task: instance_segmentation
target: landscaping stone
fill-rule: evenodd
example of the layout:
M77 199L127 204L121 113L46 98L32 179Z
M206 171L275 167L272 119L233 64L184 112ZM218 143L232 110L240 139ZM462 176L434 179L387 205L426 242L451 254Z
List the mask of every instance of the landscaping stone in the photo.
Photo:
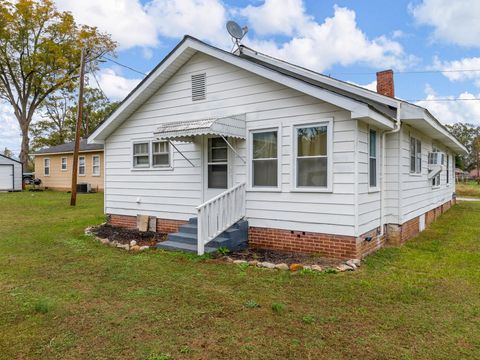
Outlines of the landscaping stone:
M138 251L140 250L140 246L136 245L132 245L134 246L130 246L130 250L133 251Z
M342 272L347 271L351 271L355 270L351 267L345 264L341 264L335 268L337 269L337 270Z
M321 266L314 264L316 265L312 265L311 268L313 271L317 271L319 272L323 271L323 268Z
M114 240L115 241L110 241L108 244L113 247L116 247L118 244L118 242Z
M359 259L353 259L350 261L354 262L352 263L356 265L354 266L360 267L361 265L361 260Z
M132 247L137 245L137 242L135 240L131 240L133 241L130 241L130 246Z
M303 269L308 270L312 270L312 267L309 265L304 265Z
M303 264L293 263L295 264L291 264L289 268L290 268L290 271L294 271L292 272L298 271L304 268Z
M148 249L151 247L147 246L140 246L139 249L139 251L143 251Z
M274 269L275 268L275 264L268 262L260 262L262 263L258 263L257 266L270 269Z
M128 251L129 249L129 245L127 244L123 244L117 243L116 247L119 248L120 248L124 249Z
M276 269L283 270L289 270L289 266L285 263L279 263L281 264L276 264L275 267Z
M102 244L107 245L110 243L109 239L105 238L104 239L100 238L99 239L99 240Z
M248 261L248 264L252 266L257 266L259 262L260 261L255 260L252 260Z
M245 260L234 260L233 263L236 264L244 264L248 262Z
M356 270L357 267L352 260L349 260L344 263L349 266L354 270Z

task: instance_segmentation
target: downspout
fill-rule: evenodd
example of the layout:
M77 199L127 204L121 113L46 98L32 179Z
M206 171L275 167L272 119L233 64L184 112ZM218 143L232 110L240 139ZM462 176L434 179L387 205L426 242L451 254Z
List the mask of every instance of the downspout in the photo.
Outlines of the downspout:
M397 101L397 109L395 127L393 130L387 131L382 132L382 155L381 178L380 201L380 235L383 236L385 232L384 226L385 226L384 216L385 212L385 188L386 178L385 174L386 164L385 160L386 158L386 134L393 134L399 132L401 129L401 101ZM399 186L401 179L399 171ZM399 148L401 148L401 144L399 140ZM399 195L400 197L400 189L398 189ZM400 172L401 165L399 165L399 170ZM399 164L401 159L399 157Z

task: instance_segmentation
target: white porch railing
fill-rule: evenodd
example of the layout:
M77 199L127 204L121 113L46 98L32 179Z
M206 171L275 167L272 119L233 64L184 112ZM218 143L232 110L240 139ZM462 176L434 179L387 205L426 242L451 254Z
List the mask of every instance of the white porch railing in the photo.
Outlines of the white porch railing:
M227 190L197 207L198 221L197 251L198 255L203 255L205 244L212 240L220 234L245 216L246 187L246 183L241 183Z

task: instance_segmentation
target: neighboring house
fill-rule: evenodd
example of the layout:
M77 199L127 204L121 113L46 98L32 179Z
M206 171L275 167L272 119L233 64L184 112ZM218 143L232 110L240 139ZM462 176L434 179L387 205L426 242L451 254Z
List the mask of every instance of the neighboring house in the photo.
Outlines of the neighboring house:
M480 179L480 169L475 168L471 170L470 169L469 176L470 178L475 179Z
M63 191L67 191L71 190L72 173L74 142L70 142L64 144L42 149L32 154L35 158L35 177L41 179L41 187L54 190ZM103 145L99 144L87 144L86 138L80 141L78 165L78 175L77 180L78 184L88 184L92 191L103 191L104 185L104 174Z
M415 235L455 202L454 154L467 151L426 109L394 98L393 73L389 71L378 73L378 93L267 56L243 46L234 54L223 51L187 35L160 64L134 89L113 113L89 136L89 142L105 145L105 209L112 225L136 228L136 214L157 217L157 231L174 232L180 230L179 234L169 236L168 246L189 249L196 248L200 254L211 249L207 243L218 235L225 240L225 229L242 217L249 221L249 246L303 252L315 252L333 258L362 257L384 245L386 241L401 243Z
M21 162L17 160L11 158L0 154L0 191L22 191L22 180L23 166Z

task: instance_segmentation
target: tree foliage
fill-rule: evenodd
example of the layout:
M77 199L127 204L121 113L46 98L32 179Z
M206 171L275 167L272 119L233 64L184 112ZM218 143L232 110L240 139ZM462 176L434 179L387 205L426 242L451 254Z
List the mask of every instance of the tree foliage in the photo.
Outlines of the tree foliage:
M464 123L457 123L450 125L446 125L447 129L466 147L468 151L468 155L458 155L456 158L456 166L464 170L469 170L476 167L477 160L480 150L480 146L476 145L478 143L478 139L480 139L480 127L472 124Z
M76 101L77 97L75 93L71 93L66 91L62 91L46 99L42 107L42 118L32 124L32 130L33 140L31 144L33 150L37 150L43 147L48 147L62 144L69 141L73 141L75 137L75 128L78 110ZM82 115L81 137L88 137L91 133L117 106L119 102L110 102L99 89L86 87L84 93L84 105Z
M78 79L79 66L81 49L84 48L86 61L90 68L95 68L99 58L106 53L113 51L116 45L108 35L99 32L96 28L77 24L70 13L58 11L51 0L0 0L0 99L10 103L20 126L22 137L20 159L26 163L29 150L29 132L34 113L49 96L64 89L70 91L74 88Z

